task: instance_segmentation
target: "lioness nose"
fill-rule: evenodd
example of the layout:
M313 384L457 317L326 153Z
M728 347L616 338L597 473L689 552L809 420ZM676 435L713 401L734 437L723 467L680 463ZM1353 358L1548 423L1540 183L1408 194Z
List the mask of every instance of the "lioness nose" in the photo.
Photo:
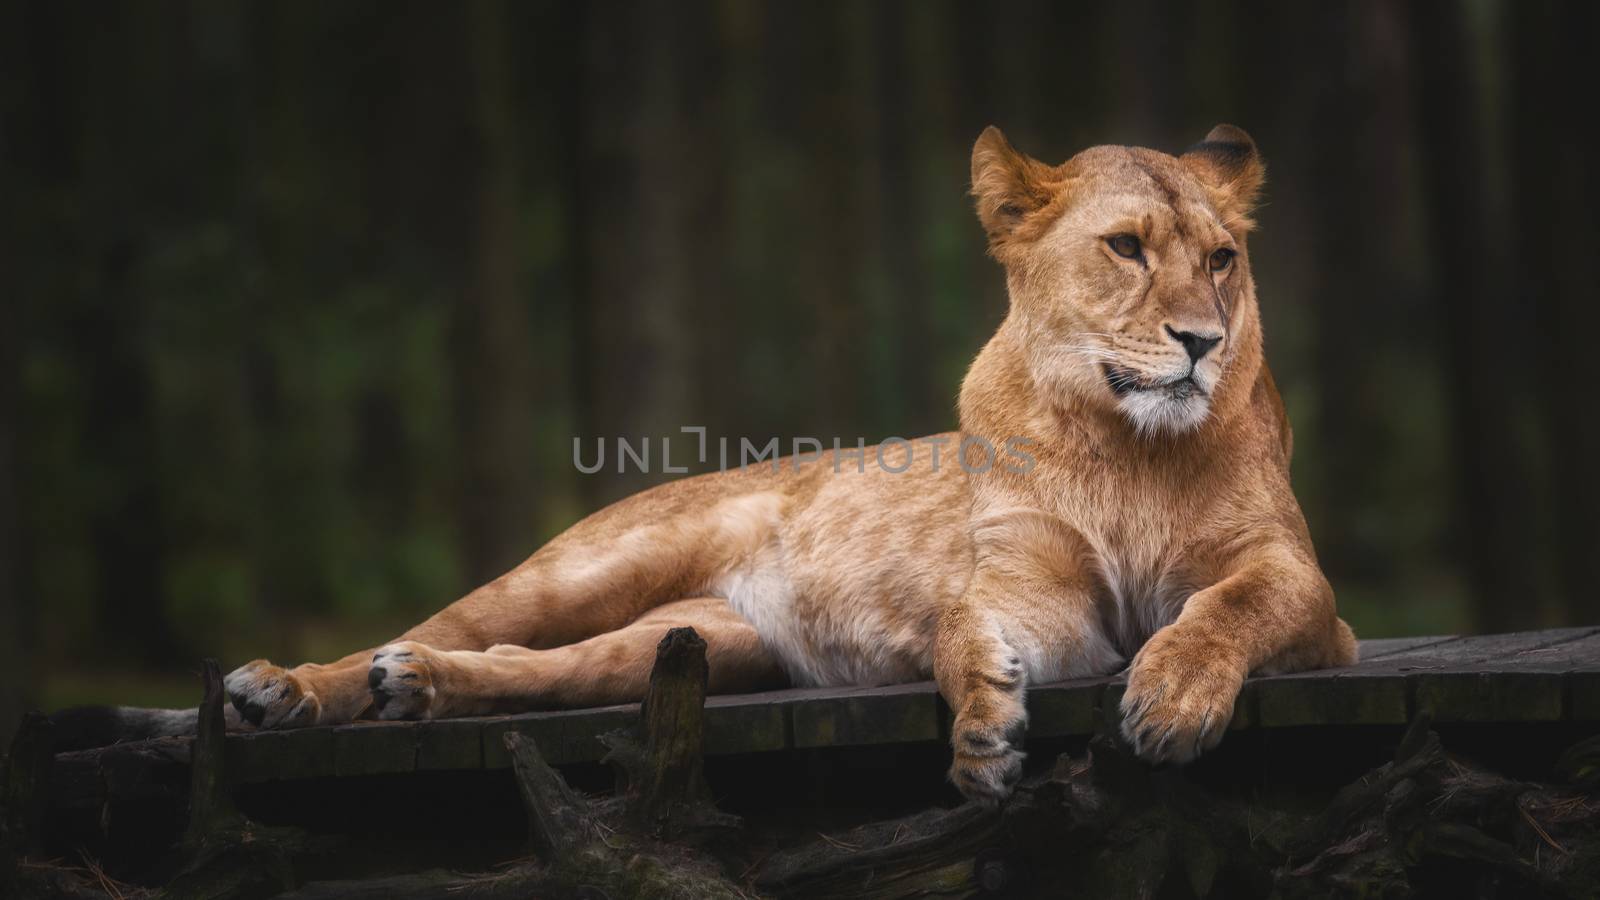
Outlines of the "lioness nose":
M1169 325L1164 326L1168 334L1182 345L1186 351L1192 363L1196 363L1222 341L1221 335L1204 335L1187 331L1176 331Z

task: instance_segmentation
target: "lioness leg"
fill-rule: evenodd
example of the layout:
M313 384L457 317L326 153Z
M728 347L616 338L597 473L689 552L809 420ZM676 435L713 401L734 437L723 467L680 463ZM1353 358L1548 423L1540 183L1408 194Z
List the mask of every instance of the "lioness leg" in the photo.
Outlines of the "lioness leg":
M1332 589L1313 560L1290 537L1245 549L1220 581L1190 596L1176 620L1155 633L1134 658L1121 705L1123 733L1141 756L1153 762L1186 762L1217 744L1231 719L1241 686L1250 672L1281 672L1354 663L1358 648L1350 628L1336 616Z
M511 572L478 589L397 638L444 651L483 651L497 644L546 649L575 643L625 627L660 604L699 595L718 574L769 540L779 524L787 498L773 483L776 476L764 466L672 482L623 500L588 517L546 545ZM229 674L225 685L238 712L260 728L281 728L349 721L362 713L370 699L366 678L375 650L364 650L327 665L304 665L289 670L259 659Z
M373 650L355 652L331 664L306 664L290 669L259 659L241 666L226 677L224 684L232 704L244 720L259 728L272 729L300 727L314 724L348 722L360 715L370 701L363 678Z
M1111 673L1124 662L1101 632L1084 561L1088 548L1076 532L1058 520L1038 514L1010 515L983 523L977 530L979 560L965 594L943 612L935 640L934 671L940 690L953 712L951 780L966 797L992 803L1007 796L1023 768L1021 746L1027 723L1025 693L1028 683Z
M606 705L636 701L644 696L658 643L669 628L692 626L706 642L711 693L755 691L781 686L785 680L777 663L761 644L754 628L718 597L675 601L650 611L628 626L564 647L536 650L514 645L499 645L482 652L438 649L417 641L403 641L378 649L367 673L376 713L383 719L433 718L536 709Z

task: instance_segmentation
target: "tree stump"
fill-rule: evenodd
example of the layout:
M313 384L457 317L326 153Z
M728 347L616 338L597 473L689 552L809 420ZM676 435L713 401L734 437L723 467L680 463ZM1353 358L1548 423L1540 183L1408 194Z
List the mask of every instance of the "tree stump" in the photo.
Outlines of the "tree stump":
M618 789L628 821L635 827L660 839L695 840L738 828L739 819L716 810L710 799L703 772L704 709L708 671L705 642L692 627L670 629L660 642L640 716L642 735L616 731L601 738L611 750L604 759L618 772Z
M199 848L218 832L238 826L238 815L233 806L227 779L225 744L225 718L223 706L226 698L220 666L215 658L205 658L202 663L203 695L199 708L197 730L191 748L190 767L189 819L183 842Z
M319 846L298 829L261 826L236 812L227 775L224 710L225 691L218 661L207 657L202 663L203 695L190 754L189 818L184 834L166 868L171 874L165 881L164 896L175 898L241 898L273 896L293 886L293 858Z
M620 773L616 799L595 806L572 790L558 773L546 763L532 739L511 731L503 737L529 815L531 842L546 866L538 883L545 889L612 898L637 897L730 898L742 896L717 862L700 856L689 847L667 842L702 835L707 829L737 829L738 818L719 813L710 802L703 775L703 712L707 675L706 644L690 627L670 630L659 644L648 693L641 709L642 737L615 732L604 737L612 752L606 757Z

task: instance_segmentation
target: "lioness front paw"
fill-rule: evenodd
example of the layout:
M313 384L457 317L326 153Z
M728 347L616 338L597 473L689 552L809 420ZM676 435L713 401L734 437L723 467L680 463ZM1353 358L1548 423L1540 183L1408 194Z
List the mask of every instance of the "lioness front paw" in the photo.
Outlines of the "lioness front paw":
M1188 639L1168 626L1150 639L1132 663L1127 687L1121 703L1121 731L1138 756L1152 763L1187 763L1218 744L1231 720L1234 706L1246 674L1244 662L1206 642Z
M425 645L411 640L381 647L375 654L368 672L368 684L378 718L388 720L428 718L436 695L433 673L427 660L433 651Z
M321 705L317 696L304 682L288 670L259 658L236 669L224 678L224 687L232 705L245 720L260 729L282 729L308 726L316 723L320 717Z
M952 781L967 799L991 805L997 804L1010 795L1021 775L1025 754L1020 750L1026 731L1026 715L1018 701L1001 714L985 714L976 710L958 716L952 732L953 762L949 774Z

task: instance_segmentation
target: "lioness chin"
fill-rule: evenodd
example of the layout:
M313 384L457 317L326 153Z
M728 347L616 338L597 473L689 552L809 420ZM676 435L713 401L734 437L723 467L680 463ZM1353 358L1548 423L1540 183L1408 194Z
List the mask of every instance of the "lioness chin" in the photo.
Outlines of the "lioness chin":
M412 719L632 701L643 696L656 642L669 626L693 626L707 640L712 692L748 691L781 685L858 685L935 678L954 715L951 778L966 797L997 802L1020 776L1028 684L1129 669L1121 729L1139 754L1152 762L1189 760L1221 739L1245 675L1350 663L1356 648L1319 566L1289 482L1290 431L1262 353L1261 326L1245 237L1264 170L1249 136L1224 124L1179 157L1141 148L1096 146L1055 167L1021 155L992 127L981 135L972 154L972 189L991 255L1006 269L1010 313L972 365L960 393L960 433L885 448L881 464L788 461L675 481L621 501L579 522L509 573L454 603L390 644L327 664L286 669L258 660L234 671L225 682L238 715L256 728L285 728L357 718ZM965 448L1023 446L1031 466L997 465L957 455Z

